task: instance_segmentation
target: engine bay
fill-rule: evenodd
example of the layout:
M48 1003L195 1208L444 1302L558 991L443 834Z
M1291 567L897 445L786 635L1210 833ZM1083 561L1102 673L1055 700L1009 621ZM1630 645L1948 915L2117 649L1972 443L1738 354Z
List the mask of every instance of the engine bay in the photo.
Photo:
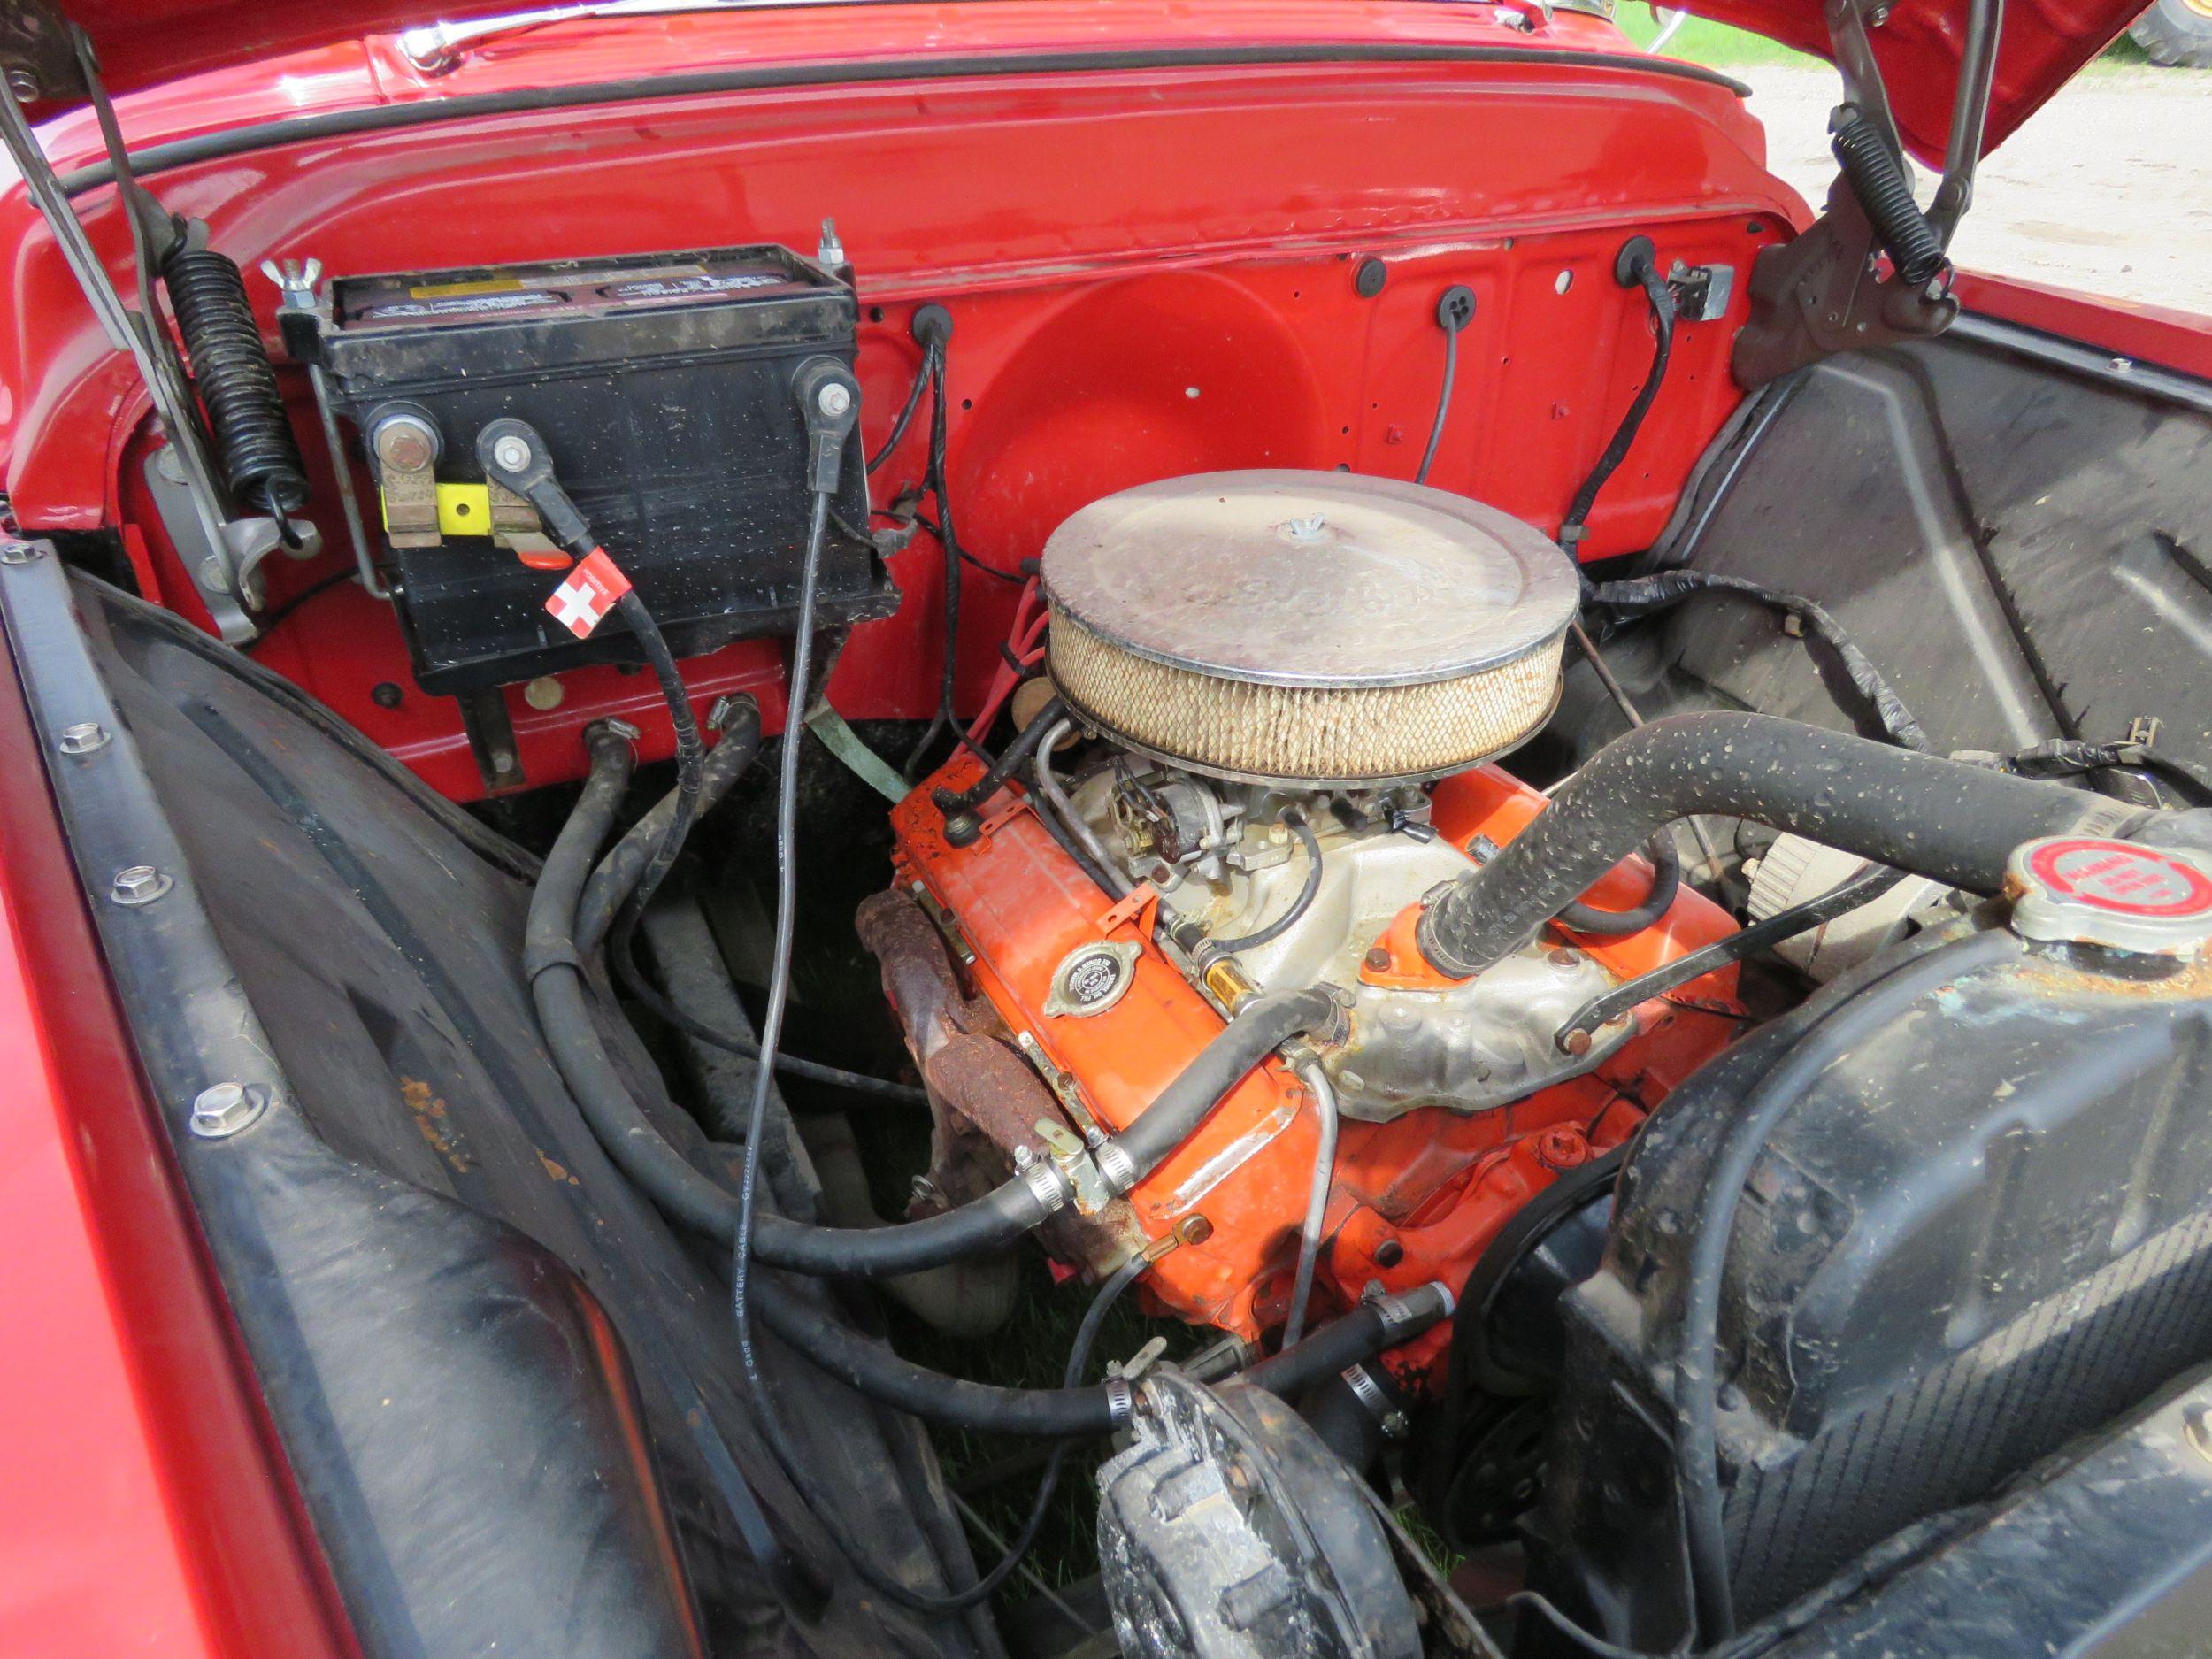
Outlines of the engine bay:
M1180 147L1216 157L1204 202L1129 193L1025 243L1015 227L1100 140L1030 89L964 88L953 104L1025 141L986 151L880 88L826 93L811 150L764 120L774 88L671 126L580 110L571 138L606 238L375 206L317 168L226 196L219 156L170 157L160 204L103 142L151 327L127 325L144 389L90 442L60 420L107 396L62 341L15 380L52 419L17 434L0 602L35 737L141 1066L349 1615L423 1640L365 1651L486 1652L564 1601L541 1651L1381 1658L1803 1653L1985 1544L2212 1364L2212 772L2197 556L2212 397L2182 374L2083 362L1903 273L1914 225L1823 219L1889 309L1865 349L1821 341L1804 226L1727 88L1631 60L1571 95L1582 65L1471 59L1439 75L1515 73L1655 153L1631 203L1569 161L1574 211L1533 206L1561 177L1504 142L1475 217L1425 224L1423 181L1455 94L1413 62L1375 69L1404 99L1360 160L1336 124L1270 157L1240 147L1240 93L1196 73L1161 96ZM999 204L967 218L850 160L891 133ZM420 135L395 129L387 182L472 200ZM764 205L686 240L739 155ZM2052 481L2066 432L2097 432L2116 475ZM88 225L64 197L41 257L76 273ZM1839 203L1885 165L1842 127ZM1082 113L1137 146L1129 109L1087 82ZM1313 186L1286 211L1265 181L1282 165ZM1932 533L1939 472L1963 531Z

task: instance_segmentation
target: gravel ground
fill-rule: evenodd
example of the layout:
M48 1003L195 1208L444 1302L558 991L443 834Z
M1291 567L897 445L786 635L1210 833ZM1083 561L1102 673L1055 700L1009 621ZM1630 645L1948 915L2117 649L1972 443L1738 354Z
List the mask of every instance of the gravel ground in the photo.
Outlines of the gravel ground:
M1962 266L2129 301L2212 314L2212 72L2148 68L2095 69L2072 82L1983 163L1974 201L1953 250ZM1770 166L1818 208L1836 170L1824 140L1827 113L1838 97L1838 82L1828 69L1755 66L1728 70L1755 88L1750 108L1767 127Z

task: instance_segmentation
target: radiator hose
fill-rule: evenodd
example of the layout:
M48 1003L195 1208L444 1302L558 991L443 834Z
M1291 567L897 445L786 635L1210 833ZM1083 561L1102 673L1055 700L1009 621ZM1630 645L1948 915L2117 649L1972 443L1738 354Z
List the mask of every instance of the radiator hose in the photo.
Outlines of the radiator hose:
M1463 980L1518 950L1548 920L1660 827L1685 816L1711 814L1745 818L1978 894L1998 892L2010 850L2026 840L2087 828L2108 834L2140 816L2092 795L1768 716L1723 712L1678 715L1644 725L1608 745L1556 793L1549 808L1492 859L1426 907L1416 933L1421 955L1439 972Z

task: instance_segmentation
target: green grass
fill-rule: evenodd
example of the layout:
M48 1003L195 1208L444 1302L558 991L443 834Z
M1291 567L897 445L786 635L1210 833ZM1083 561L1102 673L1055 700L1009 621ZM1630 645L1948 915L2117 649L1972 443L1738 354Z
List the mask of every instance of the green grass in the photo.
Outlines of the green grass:
M1717 69L1779 65L1827 70L1825 60L1804 54L1752 33L1694 16L1683 24L1664 49L1668 55ZM1621 5L1615 19L1620 29L1640 46L1647 46L1663 27L1651 7L1640 0ZM2149 65L2142 49L2124 34L2084 72L2093 73L2139 70Z
M1825 67L1822 61L1752 33L1694 16L1686 22L1664 48L1666 54L1716 68L1770 65ZM1648 45L1663 27L1651 8L1641 4L1624 4L1615 18L1618 26L1638 45Z

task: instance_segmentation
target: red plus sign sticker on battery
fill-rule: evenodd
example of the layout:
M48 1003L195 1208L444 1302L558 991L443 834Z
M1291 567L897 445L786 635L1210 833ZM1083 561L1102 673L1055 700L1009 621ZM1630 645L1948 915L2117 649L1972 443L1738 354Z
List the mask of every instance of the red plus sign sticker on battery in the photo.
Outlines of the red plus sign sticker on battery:
M2103 840L2080 839L2051 841L2034 848L2027 864L2031 876L2056 896L2120 914L2149 918L2179 918L2212 911L2212 879L2191 864L2153 849Z
M595 548L553 592L544 609L579 639L588 639L623 595L631 591L632 584L603 549Z

